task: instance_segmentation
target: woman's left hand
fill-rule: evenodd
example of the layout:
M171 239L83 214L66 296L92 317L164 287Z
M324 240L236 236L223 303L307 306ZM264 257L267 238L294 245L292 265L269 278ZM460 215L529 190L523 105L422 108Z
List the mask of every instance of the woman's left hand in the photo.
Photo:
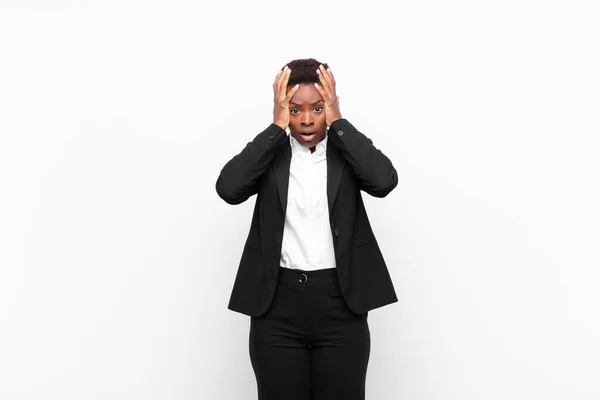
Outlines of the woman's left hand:
M334 121L342 118L339 106L339 99L336 94L335 87L336 83L330 68L325 69L322 64L317 71L321 85L315 83L314 85L321 95L325 104L325 113L326 123L329 128Z

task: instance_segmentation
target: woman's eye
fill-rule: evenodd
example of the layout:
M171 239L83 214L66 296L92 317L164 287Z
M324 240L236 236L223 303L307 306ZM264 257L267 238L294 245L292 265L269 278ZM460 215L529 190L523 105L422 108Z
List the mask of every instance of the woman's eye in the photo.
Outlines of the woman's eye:
M296 114L300 111L297 109L290 109L290 111L292 114Z
M321 106L316 106L315 109L315 111L320 111L324 108Z

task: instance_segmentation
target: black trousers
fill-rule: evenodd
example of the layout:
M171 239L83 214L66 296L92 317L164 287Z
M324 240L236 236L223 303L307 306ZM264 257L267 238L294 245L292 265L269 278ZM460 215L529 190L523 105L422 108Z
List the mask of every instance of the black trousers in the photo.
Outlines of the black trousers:
M296 270L280 267L278 283L271 306L265 314L259 317L251 317L249 340L250 357L257 381L259 400L364 400L366 375L370 351L370 333L367 319L368 313L356 314L350 310L342 296L335 268L310 271Z

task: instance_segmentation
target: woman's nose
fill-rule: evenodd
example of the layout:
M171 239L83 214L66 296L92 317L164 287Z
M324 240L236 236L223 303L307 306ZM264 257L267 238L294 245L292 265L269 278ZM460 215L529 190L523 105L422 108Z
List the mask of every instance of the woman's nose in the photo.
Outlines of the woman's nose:
M302 120L302 124L305 125L310 125L313 123L313 119L311 113L304 113Z

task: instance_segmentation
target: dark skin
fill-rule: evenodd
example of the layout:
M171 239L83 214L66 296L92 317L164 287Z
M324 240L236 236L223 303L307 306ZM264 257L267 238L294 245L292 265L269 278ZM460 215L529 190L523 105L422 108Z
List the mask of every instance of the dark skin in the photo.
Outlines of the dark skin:
M291 71L287 66L279 72L273 85L274 93L274 123L285 129L289 126L291 135L301 144L314 152L317 144L325 138L327 128L333 121L342 118L339 107L339 100L336 94L335 87L336 83L330 68L326 69L321 64L317 72L321 84L298 84L292 87L287 85Z

